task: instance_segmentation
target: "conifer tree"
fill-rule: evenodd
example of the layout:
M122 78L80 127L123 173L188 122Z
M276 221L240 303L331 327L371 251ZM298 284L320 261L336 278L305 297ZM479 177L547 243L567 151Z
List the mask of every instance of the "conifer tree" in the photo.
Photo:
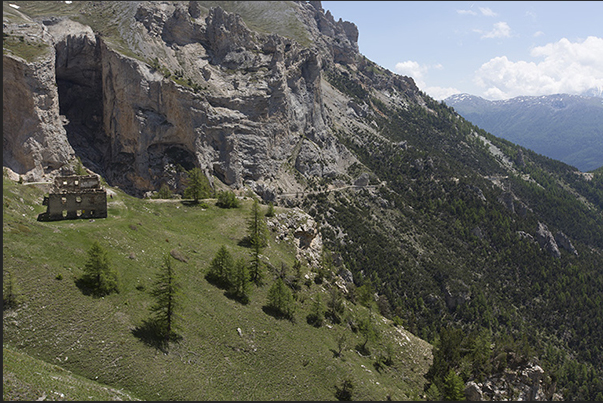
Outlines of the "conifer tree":
M360 332L363 335L364 339L363 345L359 346L361 351L368 352L367 347L367 342L377 340L378 336L377 330L373 322L371 313L368 313L367 315L360 318L358 322L358 328Z
M257 285L261 285L263 277L262 269L263 267L260 257L260 255L263 249L267 244L267 228L265 220L261 213L258 201L254 200L251 210L251 214L247 221L248 239L251 246L251 251L252 259L250 267L250 272L251 280Z
M271 287L268 292L268 307L288 318L291 319L295 310L294 300L291 289L284 284L283 279L277 278Z
M343 300L343 296L337 287L332 287L329 291L329 298L327 301L327 315L334 324L337 324L341 322L342 316L345 308Z
M151 294L154 298L156 302L149 308L154 315L156 324L161 336L167 341L172 340L177 337L175 332L176 324L175 322L180 303L179 293L180 287L177 281L177 277L171 262L171 256L167 253L164 257L164 263L156 275L156 279Z
M274 217L275 213L274 210L274 206L272 202L269 202L267 212L265 214L266 217Z
M262 248L267 247L267 235L268 237L266 222L264 217L261 213L259 203L256 198L253 202L250 215L247 221L248 236L250 244L257 247Z
M118 280L116 271L111 266L107 255L107 251L100 245L98 241L95 241L88 252L88 259L84 267L84 274L82 279L85 284L92 289L94 294L101 296L109 294L112 292L118 292Z
M306 318L308 323L318 328L318 327L322 326L324 319L324 314L325 310L323 305L321 301L321 296L318 292L316 299L313 303L310 312Z
M209 197L212 193L210 184L207 178L204 174L199 168L195 167L188 171L187 172L187 179L185 180L186 188L184 192L184 195L186 198L193 199L195 203L199 203L199 199Z
M443 396L443 400L450 401L458 401L465 400L464 394L463 392L464 388L464 384L462 380L458 374L451 368L446 376L445 376L443 385L444 389Z
M222 245L211 262L206 278L209 281L214 283L220 287L228 288L230 286L234 264L234 261L232 256L224 244Z
M345 329L341 331L337 337L337 344L338 348L337 357L341 357L343 349L346 347L347 339L346 331Z
M241 302L245 304L249 302L250 284L251 286L247 265L244 259L240 257L236 262L233 269L230 290L231 295L232 295Z

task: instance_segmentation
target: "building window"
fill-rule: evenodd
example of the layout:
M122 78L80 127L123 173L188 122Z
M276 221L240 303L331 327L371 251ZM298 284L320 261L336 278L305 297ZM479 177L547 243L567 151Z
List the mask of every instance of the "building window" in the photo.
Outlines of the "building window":
M76 196L76 199L75 199L77 203L81 203L82 201L82 200L81 196Z
M62 213L62 217L65 218L67 217L67 210L63 210Z
M62 197L61 200L62 204L66 204L66 197Z

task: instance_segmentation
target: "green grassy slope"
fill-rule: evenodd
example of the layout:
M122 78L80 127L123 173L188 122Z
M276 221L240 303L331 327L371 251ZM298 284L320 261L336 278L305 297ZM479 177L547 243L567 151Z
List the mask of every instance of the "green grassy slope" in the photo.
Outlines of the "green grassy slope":
M105 219L46 222L36 222L37 214L46 210L41 204L45 192L34 185L20 185L5 178L3 184L3 271L13 276L21 302L16 308L3 311L3 345L6 350L3 371L18 374L14 358L23 354L61 367L77 375L120 390L143 400L284 400L335 400L335 387L348 377L354 384L354 399L383 400L389 396L395 400L416 399L422 394L423 377L431 362L431 346L381 317L375 318L381 336L378 342L370 343L371 357L360 356L353 348L363 337L343 325L312 327L305 320L314 298L321 292L323 302L327 300L325 285L304 286L299 293L294 321L277 319L263 312L267 292L273 277L267 272L267 284L252 291L250 304L243 305L226 297L224 291L208 283L204 277L207 266L221 245L226 245L235 257L242 256L249 260L249 249L239 244L246 234L245 223L252 201L246 198L239 209L219 209L210 199L208 209L187 206L179 202L159 202L132 198L118 190L109 203L109 217ZM188 262L173 261L182 286L181 342L171 343L167 354L145 342L140 330L149 313L152 300L148 292L163 255L176 248ZM105 248L120 277L120 293L100 298L84 295L74 282L82 273L88 250L95 239ZM284 261L290 268L294 260L294 247L284 242L277 243L272 236L263 254L275 266ZM373 364L377 356L389 346L393 349L393 365L377 371ZM41 379L35 382L20 377L20 385L32 385L39 394L59 391L57 386L45 386ZM347 341L342 358L336 358L332 350L337 350L336 337L346 331ZM366 313L366 308L346 301L346 310L351 318ZM5 391L12 378L4 376ZM13 387L15 397L26 395ZM287 210L276 207L277 215Z
M4 348L3 349L3 401L62 400L80 401L91 400L99 401L118 400L139 400L126 392L109 387L74 374L57 365L51 364L19 352L12 348Z

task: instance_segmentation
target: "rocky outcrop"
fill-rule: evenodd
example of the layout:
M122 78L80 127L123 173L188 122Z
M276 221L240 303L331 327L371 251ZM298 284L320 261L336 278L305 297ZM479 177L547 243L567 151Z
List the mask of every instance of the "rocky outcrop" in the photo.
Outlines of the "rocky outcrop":
M573 245L571 241L563 232L559 231L558 231L555 236L555 240L559 246L565 249L576 256L578 256L578 252Z
M296 256L298 260L312 267L318 267L320 260L320 256L322 249L322 238L318 230L317 224L311 216L298 208L294 208L285 213L276 214L275 216L267 220L268 228L275 233L275 238L277 242L284 241L293 243L297 248Z
M543 369L535 362L530 362L517 368L508 368L501 372L488 377L480 382L473 380L466 383L464 391L466 400L471 401L543 401L547 400L562 401L563 397L559 393L555 393L555 388L554 384L550 385L545 381L545 374Z
M556 258L560 258L561 256L558 246L552 233L550 232L545 224L539 222L537 231L535 237L541 248L542 248L548 253Z
M68 162L75 156L74 151L67 139L64 127L64 118L59 113L59 95L55 80L55 55L52 39L45 27L33 22L22 24L5 24L4 31L5 35L25 38L24 41L46 51L34 60L28 60L9 52L3 53L3 165L23 176L26 181L40 181L44 175L56 170Z
M498 202L502 203L508 210L519 215L520 217L525 218L529 210L528 206L527 206L513 194L513 192L508 191L500 194L498 198L497 197Z

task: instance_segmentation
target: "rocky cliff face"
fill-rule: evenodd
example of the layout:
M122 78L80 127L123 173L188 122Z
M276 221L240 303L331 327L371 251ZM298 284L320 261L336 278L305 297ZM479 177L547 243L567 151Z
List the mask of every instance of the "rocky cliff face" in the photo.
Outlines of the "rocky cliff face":
M26 23L12 24L4 24L3 31L10 42L12 37L18 37L20 42L30 47L44 49L29 61L11 51L3 53L3 165L24 176L25 180L39 180L46 174L57 169L74 157L74 151L67 138L63 118L59 113L59 95L55 81L55 47L43 45L52 43L52 38L44 26L27 19Z
M5 165L20 173L45 165L55 169L73 157L72 147L88 167L102 174L110 183L138 196L167 184L174 190L182 190L180 167L188 169L196 166L234 188L249 187L268 199L281 192L298 190L300 185L291 172L292 166L306 177L333 177L345 174L346 168L357 160L336 139L329 125L338 118L326 111L324 70L330 67L361 69L367 64L358 53L358 31L354 24L340 20L336 22L328 11L324 12L319 2L296 2L292 6L297 17L303 22L314 45L305 48L294 40L275 34L263 34L250 30L240 16L226 12L218 7L207 10L197 1L186 4L142 2L130 18L133 31L139 32L134 46L143 50L144 57L127 57L92 29L66 18L46 19L31 23L46 34L46 40L57 51L46 59L44 66L31 66L31 76L40 76L36 82L43 82L49 95L42 94L25 80L27 65L5 56L5 84L10 77L21 92L5 90L5 138L4 145ZM45 110L54 120L38 118L48 126L45 143L30 134L41 130L19 124L20 118L35 106L22 104L27 100L45 104ZM390 77L406 89L416 90L413 83ZM58 115L65 115L68 123L63 129ZM368 105L353 105L366 114ZM42 173L39 168L30 174L36 179ZM18 152L15 144L29 144Z

